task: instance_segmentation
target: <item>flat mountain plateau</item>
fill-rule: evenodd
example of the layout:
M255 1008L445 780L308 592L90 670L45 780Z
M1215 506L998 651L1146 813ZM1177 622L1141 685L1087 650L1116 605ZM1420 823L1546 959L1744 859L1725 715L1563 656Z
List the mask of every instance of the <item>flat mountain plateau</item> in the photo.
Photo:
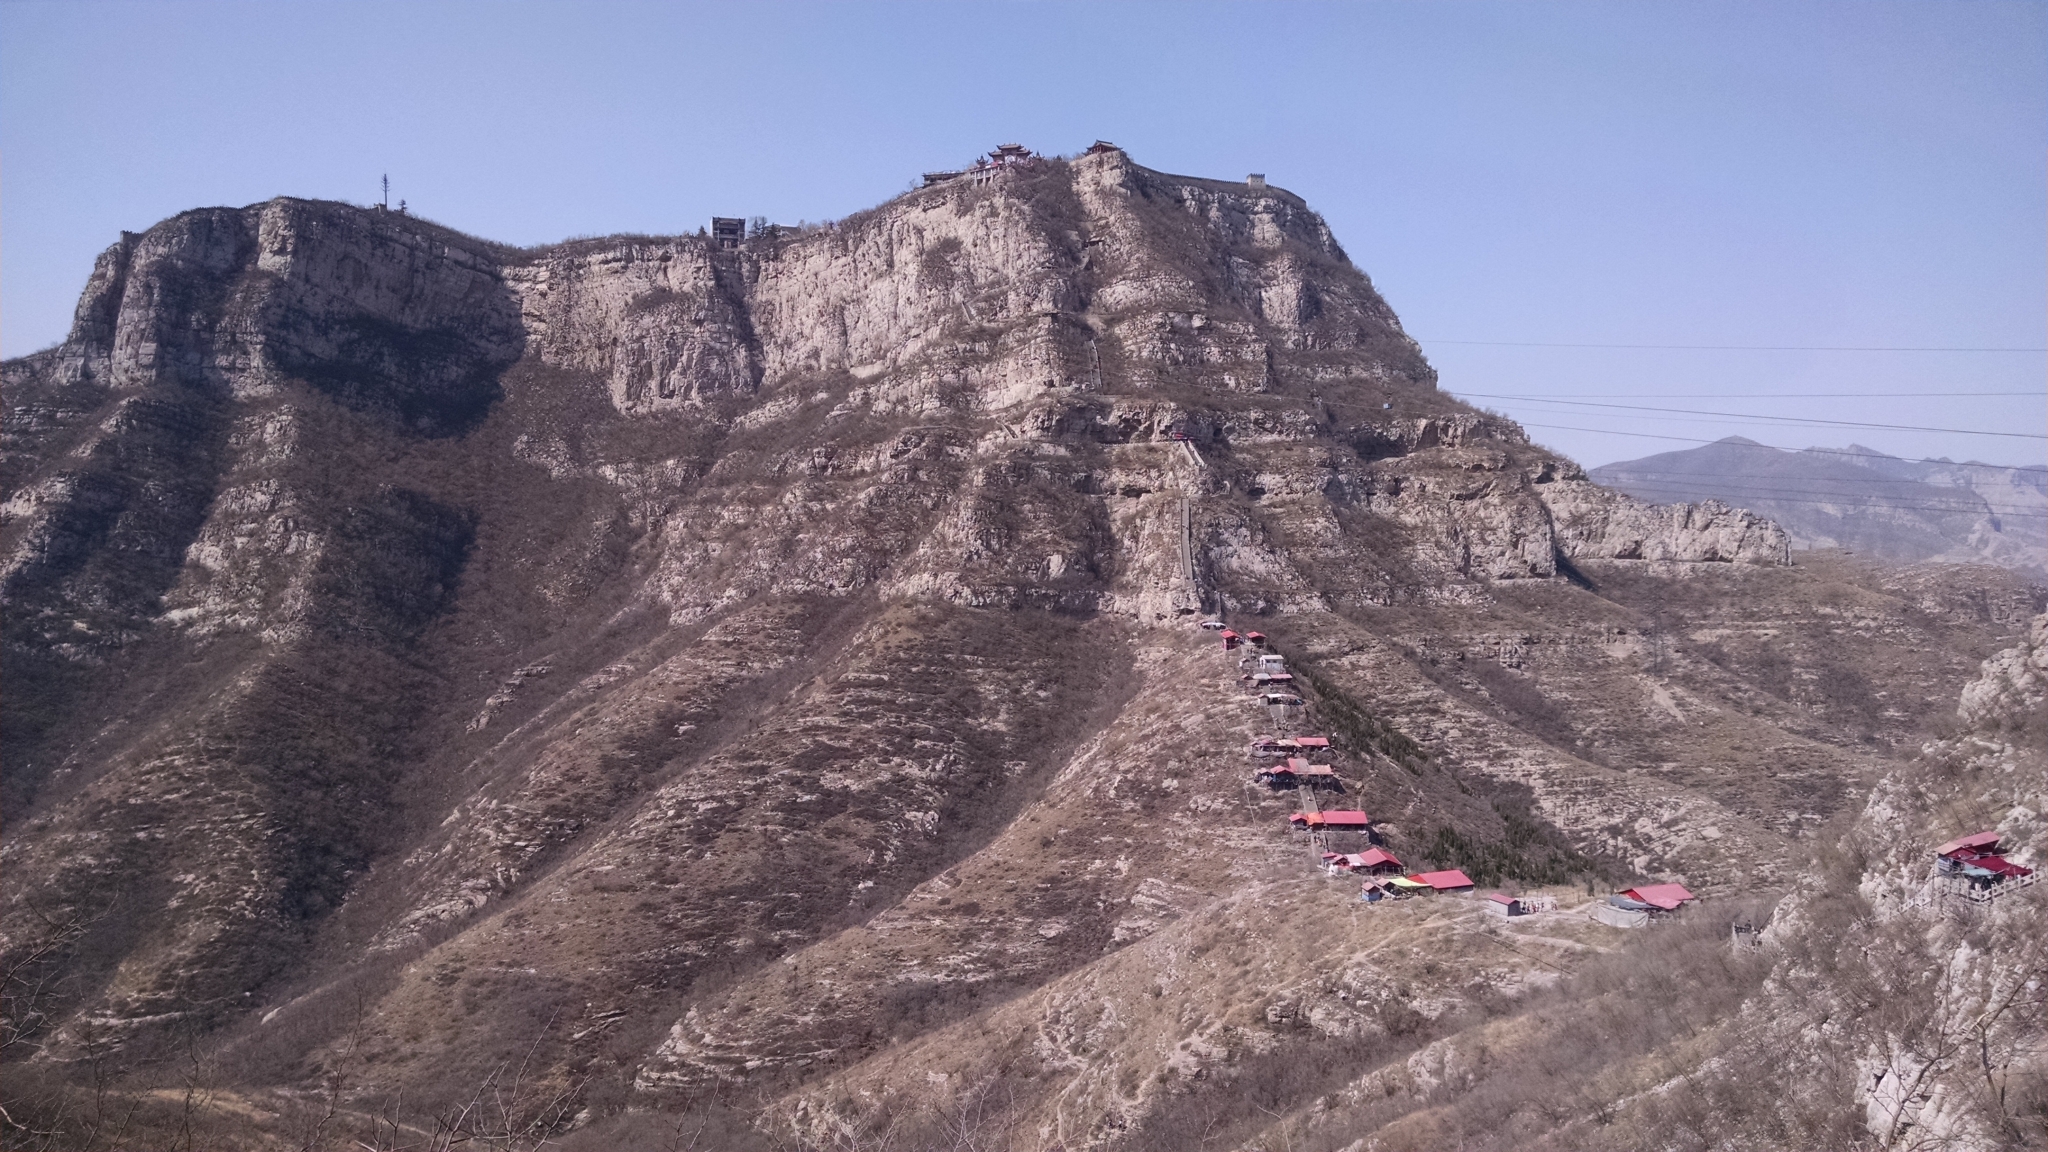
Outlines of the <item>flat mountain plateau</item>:
M1976 1034L2010 1081L1991 1098L1948 1032L1858 1031L1856 965L1900 931L1863 869L1908 892L1927 845L2004 820L2026 864L2039 846L2043 588L2005 570L1792 553L1776 523L1725 504L1649 506L1598 485L1507 420L1457 403L1319 217L1285 190L1152 172L1115 149L947 179L831 225L746 238L616 237L512 250L402 214L299 199L189 212L122 239L99 259L64 344L5 364L3 937L9 1148L948 1148L1899 1147L1936 1129L1977 1148L2038 1139L2048 1108L2031 1002L2011 999ZM1503 922L1466 895L1366 906L1286 818L1313 798L1254 786L1250 740L1325 733L1344 793L1409 868L1464 868L1480 885L1555 896L1558 910ZM1953 928L1977 968L1925 960L1943 1004L2039 970L2037 887ZM1266 632L1306 706L1269 715L1203 619ZM1651 932L1610 929L1585 914L1607 892L1648 879L1682 882L1707 899ZM1885 1096L1866 1069L1884 1043L1914 1087ZM1770 923L1766 948L1730 951L1733 919Z

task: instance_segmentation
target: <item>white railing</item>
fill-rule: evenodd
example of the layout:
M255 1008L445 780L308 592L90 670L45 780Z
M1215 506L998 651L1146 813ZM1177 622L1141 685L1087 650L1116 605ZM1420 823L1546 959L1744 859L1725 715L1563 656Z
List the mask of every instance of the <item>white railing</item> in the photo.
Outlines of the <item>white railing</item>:
M1938 875L1920 896L1905 903L1908 908L1926 906L1936 899L1958 899L1977 905L1988 904L2007 893L2033 885L2039 880L2039 872L2034 872L2024 876L2008 878L1984 888L1979 888L1966 879L1950 875Z

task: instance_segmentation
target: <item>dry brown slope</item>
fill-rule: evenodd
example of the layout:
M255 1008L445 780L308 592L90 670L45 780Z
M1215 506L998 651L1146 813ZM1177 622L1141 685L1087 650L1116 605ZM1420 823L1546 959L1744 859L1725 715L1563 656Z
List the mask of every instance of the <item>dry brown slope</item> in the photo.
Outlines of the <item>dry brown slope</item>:
M1725 506L1649 510L1594 486L1511 424L1442 397L1420 352L1315 214L1291 194L1153 173L1115 153L908 195L829 228L719 253L697 238L615 238L517 253L396 215L296 200L186 214L109 249L64 346L7 366L7 661L47 691L8 697L5 949L63 977L23 1034L42 1060L120 1044L146 1083L155 1046L198 1035L223 1044L239 1083L305 1087L345 1068L360 1108L405 1090L418 1108L461 1097L491 1066L528 1059L534 1080L596 1116L629 1096L670 1106L782 1092L1071 978L1291 856L1277 798L1248 803L1229 673L1184 630L1202 599L1257 616L1324 671L1317 723L1344 723L1418 771L1342 751L1403 849L1512 875L1642 867L1718 883L1731 862L1795 831L1754 761L1797 748L1824 811L1925 714L1878 697L1905 682L1934 695L2037 594L1986 578L1975 601L1950 603L1849 566L1829 589L1783 568L1783 533ZM1878 679L1815 695L1801 685L1902 644ZM1745 763L1724 774L1677 719L1705 712ZM1772 663L1773 611L1810 642ZM1592 782L1628 797L1629 822L1603 819ZM1183 508L1193 527L1193 582L1181 562Z

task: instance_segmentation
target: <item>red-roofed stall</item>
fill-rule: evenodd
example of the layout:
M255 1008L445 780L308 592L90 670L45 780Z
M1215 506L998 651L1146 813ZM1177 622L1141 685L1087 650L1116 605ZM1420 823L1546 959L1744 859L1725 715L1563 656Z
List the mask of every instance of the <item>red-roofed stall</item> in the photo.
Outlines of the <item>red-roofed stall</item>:
M1398 873L1402 868L1402 864L1394 855L1380 848L1374 847L1360 854L1360 866L1367 870L1375 873L1392 872Z
M1622 895L1665 912L1675 910L1685 903L1698 899L1680 884L1659 884L1642 886L1626 890Z
M1994 831L1985 831L1947 842L1936 849L1936 855L1942 857L1969 857L1994 853L2001 839L2000 834Z
M1366 831L1371 821L1366 812L1353 810L1306 813L1298 812L1289 815L1290 824L1299 829L1329 831Z
M1518 898L1497 892L1489 895L1486 906L1488 911L1498 915L1510 917L1526 914L1527 910Z
M1437 892L1471 891L1475 884L1460 870L1452 869L1412 875L1408 879L1427 886Z

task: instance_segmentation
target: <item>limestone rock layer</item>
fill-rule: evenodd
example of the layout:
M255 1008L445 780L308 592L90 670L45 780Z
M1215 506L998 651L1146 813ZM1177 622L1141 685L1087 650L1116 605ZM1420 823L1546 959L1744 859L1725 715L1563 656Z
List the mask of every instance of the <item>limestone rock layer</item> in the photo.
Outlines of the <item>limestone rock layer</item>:
M403 1084L418 1102L454 1101L517 1051L570 1116L737 1091L815 1136L841 1116L805 1093L844 1083L908 1090L903 1052L999 1009L1034 1086L1019 1107L1110 1143L1234 1050L1217 1036L1373 1030L1384 992L1297 1012L1174 958L1206 933L1240 934L1261 905L1312 916L1296 887L1322 879L1284 828L1289 798L1249 792L1243 742L1271 728L1196 620L1219 612L1270 632L1298 670L1308 725L1335 732L1339 772L1403 859L1487 868L1493 882L1673 876L1704 888L1770 881L1786 848L1848 803L2039 603L2039 592L1985 571L1939 586L1838 558L1790 568L1784 532L1723 504L1648 506L1598 486L1509 421L1441 395L1422 352L1313 210L1285 190L1155 173L1112 151L933 186L823 227L773 231L726 250L702 236L608 238L513 250L400 214L297 199L186 213L119 241L97 261L66 342L7 364L0 543L6 670L1 951L50 976L11 1034L52 1065L116 1052L139 1068L203 1034L255 1085L286 1089L342 1074L363 1098ZM1177 979L1204 1008L1112 1036L1072 1013ZM1406 985L1429 1016L1471 992Z

